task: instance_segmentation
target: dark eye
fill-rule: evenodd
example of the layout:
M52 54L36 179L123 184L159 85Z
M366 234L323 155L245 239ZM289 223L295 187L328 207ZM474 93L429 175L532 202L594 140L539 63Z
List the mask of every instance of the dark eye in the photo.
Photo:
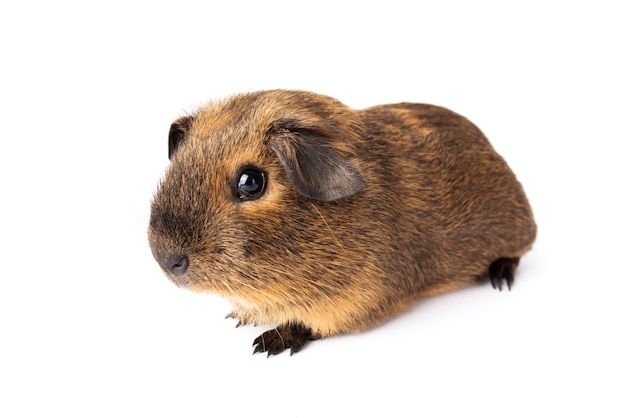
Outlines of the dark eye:
M266 180L266 174L260 170L252 167L247 167L240 171L237 183L237 194L239 199L244 200L253 200L262 196L265 190Z

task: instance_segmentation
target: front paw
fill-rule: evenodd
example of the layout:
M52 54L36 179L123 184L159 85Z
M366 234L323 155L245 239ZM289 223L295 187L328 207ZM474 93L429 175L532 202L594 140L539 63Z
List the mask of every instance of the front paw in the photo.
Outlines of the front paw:
M234 312L230 312L225 318L226 319L233 319L237 321L237 324L234 326L237 328L243 325L245 325L241 318Z
M227 319L233 319L237 321L236 325L234 326L237 328L241 326L246 326L250 325L252 326L256 326L258 325L254 317L250 316L245 313L241 314L243 313L233 311L224 318Z
M289 348L290 348L290 356L301 350L309 340L317 339L310 328L300 324L287 324L265 332L255 339L253 343L255 347L253 354L260 352L267 352L268 356L275 355L280 353Z

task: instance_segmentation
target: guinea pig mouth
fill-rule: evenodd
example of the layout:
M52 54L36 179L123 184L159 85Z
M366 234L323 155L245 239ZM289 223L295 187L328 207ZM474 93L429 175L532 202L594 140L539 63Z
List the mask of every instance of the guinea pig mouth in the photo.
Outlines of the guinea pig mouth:
M176 276L171 274L167 274L167 276L177 287L182 288L190 288L193 282L188 276Z

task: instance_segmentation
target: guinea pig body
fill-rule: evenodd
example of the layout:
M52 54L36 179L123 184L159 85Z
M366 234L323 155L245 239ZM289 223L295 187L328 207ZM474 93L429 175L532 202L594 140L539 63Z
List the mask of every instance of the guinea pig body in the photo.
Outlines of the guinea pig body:
M243 324L270 324L278 326L255 339L256 350L275 355L287 348L296 353L310 340L366 329L406 309L409 302L487 277L500 289L504 280L510 287L520 256L529 250L537 234L532 212L519 181L478 128L466 119L446 109L430 105L405 103L353 110L331 98L307 92L276 90L238 95L206 106L194 114L179 119L171 126L169 142L170 165L152 201L149 236L152 252L168 277L179 286L196 291L217 293L232 302L232 315Z

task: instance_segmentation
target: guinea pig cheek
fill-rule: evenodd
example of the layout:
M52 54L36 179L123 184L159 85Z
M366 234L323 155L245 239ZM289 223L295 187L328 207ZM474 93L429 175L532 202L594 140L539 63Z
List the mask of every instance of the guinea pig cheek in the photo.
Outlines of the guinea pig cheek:
M188 274L193 278L187 282L186 288L195 292L211 292L230 299L249 289L254 279L251 275L251 263L255 262L250 259L251 253L256 253L258 244L267 242L267 234L271 234L281 221L281 215L277 212L284 212L285 201L280 197L285 191L285 186L275 183L269 183L265 193L262 197L256 200L235 202L229 203L230 207L221 207L218 214L213 214L211 225L205 230L204 239L207 246L204 251L196 252L190 255L190 266Z

